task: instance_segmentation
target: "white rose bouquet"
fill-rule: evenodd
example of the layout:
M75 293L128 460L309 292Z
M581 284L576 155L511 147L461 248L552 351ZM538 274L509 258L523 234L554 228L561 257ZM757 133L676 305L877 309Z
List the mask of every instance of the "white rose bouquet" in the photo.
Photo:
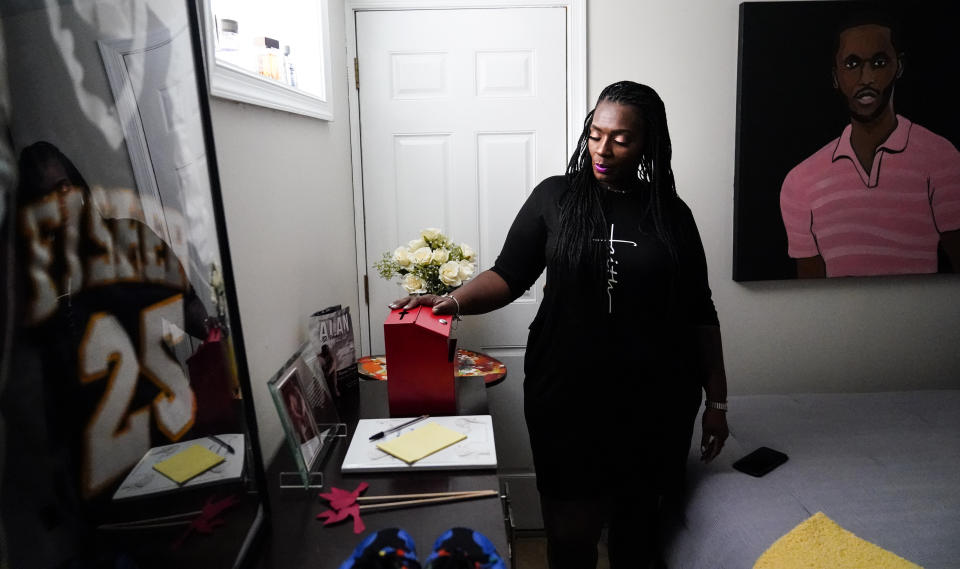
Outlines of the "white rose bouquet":
M382 259L373 265L381 277L388 280L398 277L400 285L410 294L445 294L457 288L474 276L476 259L476 254L470 246L464 243L456 245L437 228L426 228L420 232L420 236L404 245L399 246L393 252L385 252Z

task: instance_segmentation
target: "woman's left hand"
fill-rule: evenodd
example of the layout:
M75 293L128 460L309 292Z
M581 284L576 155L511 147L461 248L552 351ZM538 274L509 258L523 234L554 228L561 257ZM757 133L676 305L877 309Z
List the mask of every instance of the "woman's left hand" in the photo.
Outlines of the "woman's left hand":
M702 421L701 461L708 462L712 461L720 452L729 434L726 418L726 412L711 408L705 408L703 412Z
M395 310L401 307L408 310L418 306L432 306L432 312L437 315L455 315L459 310L459 303L448 295L442 295L424 294L422 295L412 295L394 301L387 306L391 309Z

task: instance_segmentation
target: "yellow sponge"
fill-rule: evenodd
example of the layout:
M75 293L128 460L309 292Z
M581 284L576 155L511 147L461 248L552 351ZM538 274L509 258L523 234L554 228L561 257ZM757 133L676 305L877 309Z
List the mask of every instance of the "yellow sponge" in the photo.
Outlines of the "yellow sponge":
M777 540L756 562L753 569L922 569L921 567L855 535L841 527L820 511Z

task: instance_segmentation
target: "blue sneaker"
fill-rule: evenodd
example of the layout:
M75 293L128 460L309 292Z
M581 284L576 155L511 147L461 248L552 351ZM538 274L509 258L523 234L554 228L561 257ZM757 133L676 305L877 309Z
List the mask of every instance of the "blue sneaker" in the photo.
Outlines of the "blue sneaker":
M442 534L436 541L432 552L425 562L425 569L507 569L507 565L500 556L492 542L484 535L471 529L459 527L455 527Z
M405 530L394 528L388 528L371 533L357 546L351 556L340 565L339 569L421 569L416 553L415 544L411 536Z

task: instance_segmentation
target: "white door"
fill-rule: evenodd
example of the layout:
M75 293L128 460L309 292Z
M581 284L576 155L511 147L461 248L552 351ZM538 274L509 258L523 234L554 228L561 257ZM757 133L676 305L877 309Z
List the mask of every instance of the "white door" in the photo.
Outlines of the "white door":
M214 309L207 293L211 264L219 262L210 189L203 132L200 126L200 109L188 26L184 26L177 31L162 30L149 34L145 42L126 40L102 41L100 47L122 122L146 223L176 252L193 286L200 291L199 297L211 314Z
M381 11L366 11L355 14L360 87L359 97L366 256L369 266L385 253L417 237L422 227L440 227L453 241L470 243L479 253L479 270L488 269L496 259L512 220L534 186L544 177L564 172L566 160L566 9L544 8ZM460 346L483 350L525 346L527 329L541 301L543 276L538 283L515 303L489 315L468 317L459 327ZM368 266L370 292L369 313L372 353L384 353L382 326L389 302L405 294L397 284L384 281Z

